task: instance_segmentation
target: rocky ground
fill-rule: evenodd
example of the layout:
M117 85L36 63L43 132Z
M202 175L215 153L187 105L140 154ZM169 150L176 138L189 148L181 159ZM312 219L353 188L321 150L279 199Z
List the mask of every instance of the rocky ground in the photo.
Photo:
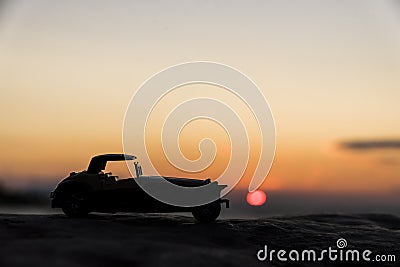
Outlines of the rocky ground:
M400 217L394 215L368 214L357 215L351 214L284 216L253 220L240 220L226 219L210 224L197 224L193 218L180 215L150 214L120 214L112 215L94 214L84 219L71 219L59 214L36 215L0 214L0 266L64 266L68 267L81 266L186 266L282 266L286 265L301 266L352 265L399 266L400 256ZM372 250L371 259L377 254L395 255L397 262L358 262L330 261L327 256L323 262L304 261L300 262L281 262L275 258L272 262L268 259L260 262L255 254L267 244L268 251L284 249L288 251L295 249L299 251L313 249L319 252L330 247L337 249L337 241L340 237L348 241L345 249Z

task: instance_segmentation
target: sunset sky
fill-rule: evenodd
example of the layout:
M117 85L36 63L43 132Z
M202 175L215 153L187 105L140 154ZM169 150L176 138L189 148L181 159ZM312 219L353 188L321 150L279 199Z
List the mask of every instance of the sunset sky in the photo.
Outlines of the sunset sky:
M190 61L214 61L231 66L243 72L257 84L268 100L275 119L277 144L276 156L271 172L261 188L267 190L304 190L342 192L372 192L383 193L400 190L400 1L394 1L217 1L150 1L146 3L137 1L0 1L0 179L7 184L20 185L36 181L56 182L71 172L85 169L91 157L97 154L122 152L122 127L125 111L133 94L146 79L169 66ZM216 166L197 176L216 178L226 163L227 137L222 128L208 121L194 123L182 133L182 150L188 158L195 159L199 156L198 141L205 135L215 136L218 150ZM246 117L249 111L240 109L240 104L216 88L193 86L190 92L209 94L226 99ZM247 188L257 152L257 142L253 142L253 152L249 168L239 187ZM165 169L167 175L180 175L173 170ZM184 98L184 89L179 96L170 100Z

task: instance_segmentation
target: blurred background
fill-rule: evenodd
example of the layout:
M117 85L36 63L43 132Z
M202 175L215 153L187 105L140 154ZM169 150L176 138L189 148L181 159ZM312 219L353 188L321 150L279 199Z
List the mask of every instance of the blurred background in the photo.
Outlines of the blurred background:
M400 174L400 1L391 0L373 1L231 1L227 2L217 1L149 1L145 3L137 1L4 1L0 2L0 205L2 211L37 212L49 211L48 195L55 185L71 171L85 170L92 155L122 152L122 127L125 111L133 94L144 81L157 72L172 65L197 60L223 63L242 71L255 82L266 96L275 118L277 143L276 156L270 174L260 189L267 193L267 201L262 207L252 207L246 203L247 187L257 164L257 140L252 143L253 148L248 167L240 183L230 194L233 206L222 215L229 217L263 217L276 214L326 212L399 212ZM192 174L193 177L216 179L224 168L224 151L229 150L226 135L218 126L207 121L195 122L182 133L183 152L190 160L200 157L197 141L205 135L214 136L221 160L203 173ZM190 92L212 94L229 102L230 97L210 86L193 86ZM110 170L122 177L130 177L125 165L109 165ZM163 175L183 175L165 167ZM185 89L174 96L185 98ZM232 100L231 104L239 109L241 104Z

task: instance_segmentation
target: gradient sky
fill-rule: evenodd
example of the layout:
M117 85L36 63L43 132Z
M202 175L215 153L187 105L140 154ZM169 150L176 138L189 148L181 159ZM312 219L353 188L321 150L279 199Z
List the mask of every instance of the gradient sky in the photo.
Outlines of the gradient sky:
M263 189L304 190L345 192L386 192L400 189L400 148L392 148L360 150L340 147L343 141L399 140L400 86L400 7L399 1L236 1L173 1L144 3L132 1L4 1L0 2L0 158L0 177L10 183L33 180L57 181L72 171L85 169L91 156L97 154L122 151L122 126L125 110L135 90L150 76L171 65L196 60L221 62L240 70L251 78L261 89L269 101L277 127L277 147L276 158L269 177L263 185ZM197 134L201 131L222 137L221 152L225 146L224 134L218 127L199 122L192 130L188 129L182 142L185 156L196 158L197 148L189 140L201 138ZM217 169L199 177L216 175L225 162L220 153ZM247 188L251 169L240 186Z

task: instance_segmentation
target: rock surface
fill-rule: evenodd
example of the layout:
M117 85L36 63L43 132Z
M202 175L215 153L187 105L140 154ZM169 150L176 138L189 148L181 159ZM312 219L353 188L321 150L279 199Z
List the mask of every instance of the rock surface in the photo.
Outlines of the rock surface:
M370 214L355 215L351 214L313 215L276 217L254 220L220 220L211 224L197 224L193 218L179 215L151 214L122 214L112 215L94 214L84 219L70 219L61 214L39 215L24 215L2 214L0 218L0 239L2 243L0 250L0 266L53 266L64 266L68 267L79 266L201 266L283 266L288 264L298 266L336 266L353 265L357 262L335 262L327 260L320 262L281 262L276 259L272 262L258 260L255 254L266 245L271 249L299 250L312 249L319 251L331 247L337 249L336 242L340 237L347 240L347 249L370 250L375 254L395 255L396 262L379 263L379 266L398 266L400 259L400 218L394 215ZM363 262L364 267L372 264Z

